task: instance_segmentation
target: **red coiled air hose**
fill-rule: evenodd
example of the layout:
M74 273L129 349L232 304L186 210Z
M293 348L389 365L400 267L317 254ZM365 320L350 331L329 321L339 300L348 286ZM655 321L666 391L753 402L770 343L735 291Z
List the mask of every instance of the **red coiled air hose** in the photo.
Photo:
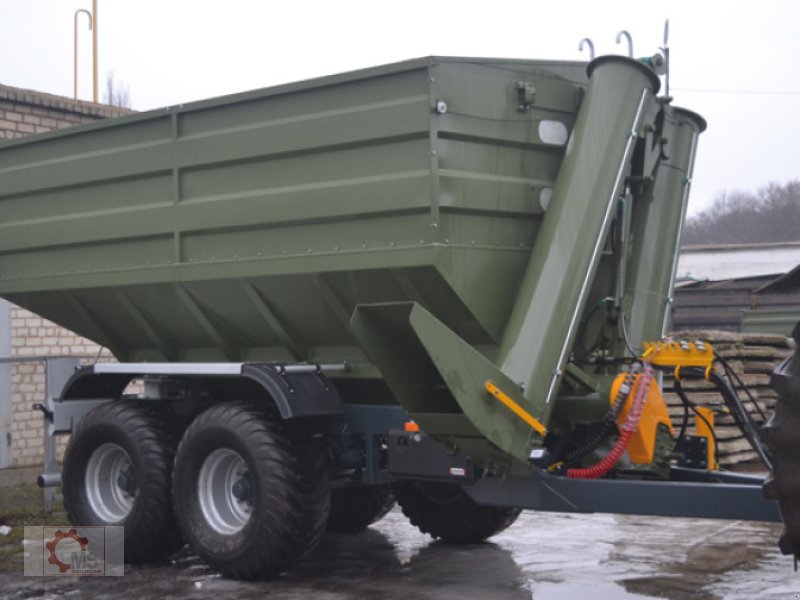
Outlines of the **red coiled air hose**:
M644 368L639 380L631 408L625 422L622 427L622 431L608 455L591 467L571 469L567 470L567 478L573 478L592 479L600 477L608 473L617 463L625 451L630 440L640 421L648 391L653 379L652 370L648 364L644 362Z

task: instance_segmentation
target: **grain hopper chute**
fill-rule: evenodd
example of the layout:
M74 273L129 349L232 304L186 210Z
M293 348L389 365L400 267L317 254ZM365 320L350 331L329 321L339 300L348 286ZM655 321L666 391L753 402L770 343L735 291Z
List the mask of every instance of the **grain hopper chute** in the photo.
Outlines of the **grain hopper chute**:
M707 377L714 354L701 343L659 342L665 327L698 136L706 126L702 118L659 95L658 60L605 56L590 63L433 57L164 109L0 145L0 296L107 346L121 363L86 367L74 374L47 412L52 434L73 433L63 471L44 474L44 485L63 483L72 519L108 524L118 514L131 534L125 553L137 558L167 554L183 535L205 559L232 576L251 577L283 571L316 544L322 529L355 530L383 515L395 497L421 530L451 541L480 541L509 525L522 507L550 510L593 510L775 519L775 507L761 501L753 481L717 474L712 450L692 459L705 466L690 486L679 455L711 445L713 432L674 427L661 398L654 367ZM296 501L254 511L283 487ZM272 541L250 531L294 522ZM136 502L156 506L157 518L137 521ZM144 379L143 397L132 399L124 392L133 379Z

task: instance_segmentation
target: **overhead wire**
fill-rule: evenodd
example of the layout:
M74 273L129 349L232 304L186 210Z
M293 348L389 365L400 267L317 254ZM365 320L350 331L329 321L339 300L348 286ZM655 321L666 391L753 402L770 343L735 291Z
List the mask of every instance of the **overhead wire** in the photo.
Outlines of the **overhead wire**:
M705 88L682 88L673 86L671 90L676 91L690 93L726 94L735 95L775 95L796 96L800 95L800 91L759 90L729 90Z

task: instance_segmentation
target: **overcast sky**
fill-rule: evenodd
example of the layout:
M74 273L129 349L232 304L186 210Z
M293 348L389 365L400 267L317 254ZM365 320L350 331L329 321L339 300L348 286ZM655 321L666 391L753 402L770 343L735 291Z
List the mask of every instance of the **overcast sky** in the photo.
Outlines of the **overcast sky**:
M701 113L709 122L709 130L702 136L689 211L697 212L725 190L755 190L766 184L800 178L800 67L800 3L796 0L727 1L671 0L667 2L562 0L558 2L487 0L482 2L438 0L392 2L343 0L281 2L248 0L98 0L101 83L110 69L129 87L133 108L142 110L426 55L446 55L570 59L587 58L577 50L579 39L588 36L594 41L598 54L626 52L613 41L621 28L631 32L636 56L652 55L662 43L664 19L669 18L672 65L671 89L676 104ZM91 9L91 0L0 0L0 83L72 96L73 12L79 8ZM91 35L82 16L79 33L81 98L91 99Z

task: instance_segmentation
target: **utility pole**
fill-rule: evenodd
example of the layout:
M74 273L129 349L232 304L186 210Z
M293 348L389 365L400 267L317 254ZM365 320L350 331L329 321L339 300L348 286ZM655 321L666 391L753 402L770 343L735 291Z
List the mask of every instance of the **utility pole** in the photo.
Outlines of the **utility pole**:
M93 102L98 104L98 41L97 18L97 0L92 0L92 9L91 14L88 10L82 9L75 10L74 17L74 71L73 75L74 79L74 97L78 100L78 20L81 13L86 14L88 21L89 28L92 32L93 48Z
M93 26L92 30L93 38L93 102L98 104L98 0L93 0L92 5Z
M82 13L87 15L89 29L93 31L93 19L91 13L84 9L77 9L74 14L74 50L73 54L74 60L74 69L73 73L74 79L74 98L78 100L78 22L80 14Z

